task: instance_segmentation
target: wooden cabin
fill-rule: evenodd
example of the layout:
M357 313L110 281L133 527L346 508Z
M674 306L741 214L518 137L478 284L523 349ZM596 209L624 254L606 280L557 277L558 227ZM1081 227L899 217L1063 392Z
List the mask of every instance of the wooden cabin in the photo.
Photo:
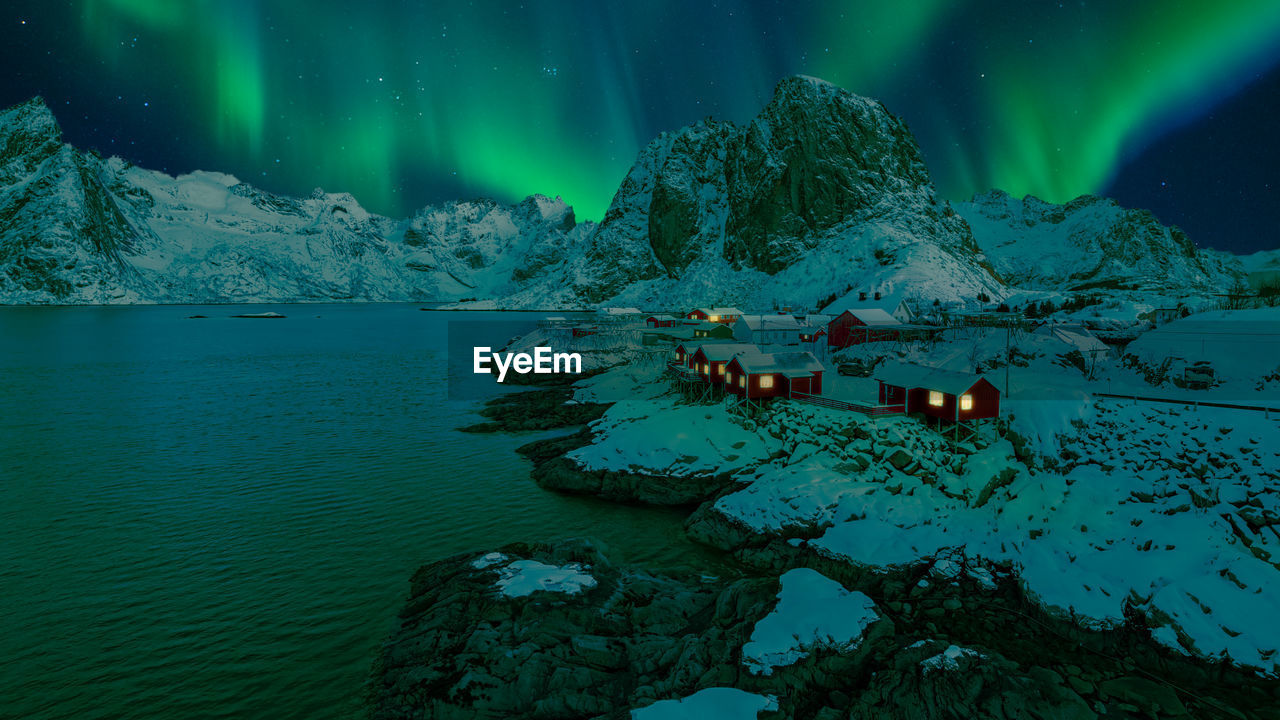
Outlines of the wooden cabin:
M729 326L724 324L713 322L703 322L693 327L693 336L697 338L730 340L734 338L734 334L733 329Z
M762 345L797 345L800 341L801 326L791 314L776 314L772 315L742 315L733 326L733 335L737 340Z
M1000 391L982 375L942 370L918 365L898 364L878 370L873 376L878 381L879 405L904 405L907 414L916 412L948 422L961 422L999 417Z
M883 310L877 309L855 309L844 310L829 322L827 328L828 345L838 348L870 342L898 340L901 323L895 318Z
M675 327L680 319L670 315L657 314L648 316L645 321L648 328L666 328Z
M691 341L679 342L673 349L672 362L679 365L690 368L693 367L693 355L702 343Z
M726 389L739 397L752 400L779 397L789 397L792 393L821 394L823 367L811 353L802 351L775 353L740 354L733 357L725 367L724 380Z
M692 365L703 379L714 385L718 385L724 383L724 370L730 360L739 355L759 355L759 348L753 344L733 343L705 343L697 347L692 356Z
M702 308L696 308L685 314L686 319L705 321L716 323L720 323L732 326L743 314L739 309L732 307L704 307Z
M1185 316L1182 307L1173 307L1171 308L1156 308L1151 311L1152 323L1157 327L1174 321L1180 319Z

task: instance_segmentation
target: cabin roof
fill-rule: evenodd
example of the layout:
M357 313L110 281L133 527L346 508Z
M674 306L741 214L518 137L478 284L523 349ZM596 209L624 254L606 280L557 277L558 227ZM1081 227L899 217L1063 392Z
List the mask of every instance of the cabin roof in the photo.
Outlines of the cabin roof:
M774 315L744 315L739 317L738 322L743 323L752 331L761 330L795 330L800 327L794 316L781 314Z
M824 370L823 366L811 353L803 351L793 351L774 353L759 353L739 356L735 359L746 374L767 374L778 373L790 377L804 377Z
M693 309L699 311L700 311L709 316L712 315L720 316L727 315L742 315L742 311L735 307L698 307Z
M1074 347L1082 352L1109 352L1108 346L1099 339L1081 324L1072 323L1052 324L1047 323L1036 329L1033 334L1051 337Z
M887 365L876 371L872 376L878 381L887 385L908 388L921 388L940 391L950 395L961 395L985 378L981 374L952 371L906 363L896 363L891 365Z
M901 325L900 321L882 309L876 308L851 308L844 310L835 317L838 317L846 312L852 315L867 326L880 326Z
M738 355L755 355L761 352L755 344L737 343L707 343L699 347L709 362L726 362Z

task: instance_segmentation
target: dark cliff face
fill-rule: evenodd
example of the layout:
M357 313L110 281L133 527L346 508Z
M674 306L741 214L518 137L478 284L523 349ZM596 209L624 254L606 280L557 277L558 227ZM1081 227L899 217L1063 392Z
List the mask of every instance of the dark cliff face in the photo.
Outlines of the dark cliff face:
M4 110L0 110L0 183L8 182L27 175L43 161L57 152L62 145L60 128L42 98L38 97Z
M780 82L770 103L745 127L710 120L659 137L641 152L596 233L588 266L600 269L578 288L588 302L601 301L633 282L661 277L680 278L699 261L724 260L734 269L779 273L822 244L828 232L847 224L884 220L951 249L974 249L967 225L938 202L923 158L907 127L879 104L813 78L793 77Z
M122 258L132 247L138 235L117 205L105 183L105 173L97 157L81 154L61 141L61 130L51 112L39 97L0 113L0 191L0 228L0 266L4 266L0 289L48 290L55 298L66 298L78 286L105 281L123 283L133 278Z
M726 174L730 191L730 211L726 231L732 239L725 250L728 258L773 274L791 263L808 247L807 236L851 220L864 220L892 210L894 205L911 205L927 212L935 204L931 180L919 150L907 127L877 102L844 91L821 81L795 77L780 83L770 104L740 133Z

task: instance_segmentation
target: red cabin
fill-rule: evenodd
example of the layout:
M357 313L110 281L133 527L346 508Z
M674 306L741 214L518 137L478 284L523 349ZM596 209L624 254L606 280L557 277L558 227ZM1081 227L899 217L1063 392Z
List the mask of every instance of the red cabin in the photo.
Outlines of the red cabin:
M896 340L899 335L900 322L885 311L878 309L850 309L842 312L829 322L827 329L828 344L833 347L842 348L861 343Z
M736 356L742 354L759 354L759 348L752 344L730 343L705 343L698 347L692 357L693 366L702 377L714 385L723 384L725 366Z
M785 352L768 354L739 354L726 365L724 377L725 387L735 395L749 399L763 399L777 397L789 397L792 393L821 394L823 367L810 352Z
M738 309L733 307L705 307L703 308L696 308L688 312L685 316L688 319L719 323L732 326L742 316L742 312Z
M904 404L906 413L918 412L950 423L999 417L1000 391L981 375L943 370L915 365L903 364L885 368L876 372L875 377L879 384L879 404L884 405Z
M651 315L646 320L647 326L651 328L667 328L676 326L677 318L666 315Z
M673 362L678 365L688 368L694 368L694 354L699 348L702 342L683 342L675 346L674 353Z

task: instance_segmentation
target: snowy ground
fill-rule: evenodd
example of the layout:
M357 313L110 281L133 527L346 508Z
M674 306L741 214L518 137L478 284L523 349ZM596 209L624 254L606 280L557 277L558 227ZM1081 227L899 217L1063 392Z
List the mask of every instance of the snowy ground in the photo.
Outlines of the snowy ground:
M569 454L583 468L676 476L733 473L747 486L715 500L714 511L757 533L785 537L824 556L875 569L915 563L927 558L956 557L959 569L986 583L1011 573L1040 604L1086 627L1107 628L1123 624L1127 608L1143 616L1155 640L1183 653L1232 661L1275 675L1280 661L1280 625L1257 620L1280 616L1280 418L1259 412L1104 399L1094 394L1130 388L1149 395L1159 390L1209 398L1176 388L1153 389L1112 353L1081 363L1070 343L1050 334L967 328L948 331L942 342L876 343L846 349L829 365L828 395L872 402L876 385L871 378L845 377L833 371L837 362L869 367L886 358L963 371L979 370L1003 389L1007 347L1014 348L1003 412L1012 434L998 438L995 430L958 446L920 421L904 417L871 419L858 414L781 401L755 420L744 420L720 404L688 404L669 394L658 363L621 366L578 385L578 398L617 402L592 428L594 442ZM802 651L821 626L774 631L792 639L773 642L768 623L743 660L759 673L780 657Z
M592 444L571 452L568 457L587 470L606 470L677 476L733 472L764 462L777 447L777 440L747 428L722 405L699 405L677 404L671 397L653 400L625 400L613 405L602 418L590 425L596 440Z
M1256 413L1221 410L1189 414L1172 409L1101 401L1090 407L1088 419L1060 442L1056 470L1034 469L1016 460L1009 440L951 452L944 439L921 424L905 418L875 422L853 415L800 407L781 408L769 422L792 457L757 468L747 489L717 499L716 510L761 533L810 537L806 545L824 555L871 568L906 564L959 549L970 566L1008 565L1039 602L1090 627L1112 627L1123 623L1125 604L1145 613L1156 640L1182 652L1225 658L1272 673L1277 671L1280 625L1256 620L1280 615L1280 476L1280 426Z

